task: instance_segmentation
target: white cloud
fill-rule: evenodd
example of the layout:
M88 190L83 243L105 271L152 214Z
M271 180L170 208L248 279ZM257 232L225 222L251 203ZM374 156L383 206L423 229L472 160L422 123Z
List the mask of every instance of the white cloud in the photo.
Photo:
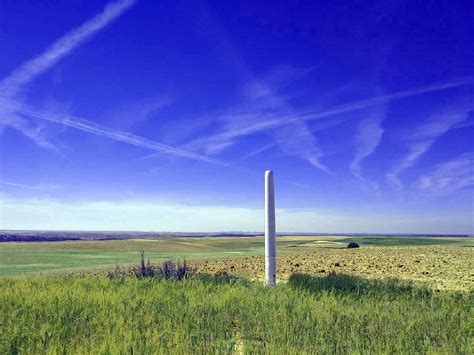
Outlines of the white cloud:
M419 186L422 191L437 195L450 194L461 189L474 186L474 153L467 153L443 163L437 165L432 172L419 178Z
M318 145L317 139L309 129L303 122L294 121L282 126L275 130L274 137L280 148L286 154L300 158L310 163L310 164L326 173L330 172L328 168L320 162L324 155L324 154Z
M381 141L384 130L381 125L385 117L385 106L378 106L376 110L370 111L367 116L359 121L355 137L355 154L350 166L351 173L357 178L363 180L361 168L361 162L366 158L375 152Z
M426 122L418 127L404 139L404 143L408 152L395 164L387 175L388 180L396 186L403 187L399 175L416 164L419 159L430 149L437 139L468 118L469 112L473 109L472 104L468 102L457 106L453 106L445 107L444 110L432 115Z

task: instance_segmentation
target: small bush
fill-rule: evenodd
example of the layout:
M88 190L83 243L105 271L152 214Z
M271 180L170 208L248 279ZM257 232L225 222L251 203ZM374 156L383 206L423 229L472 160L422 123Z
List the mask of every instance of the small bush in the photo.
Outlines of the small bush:
M182 265L180 261L176 262L172 260L167 260L163 262L161 266L155 266L151 265L149 258L145 264L145 257L143 249L141 252L140 266L133 269L132 274L139 278L149 277L170 280L180 280L189 278L195 274L195 268L191 268L188 264L184 258Z
M183 265L179 260L177 264L172 260L165 261L159 269L159 272L157 276L163 278L167 280L180 280L188 278L195 274L195 270L189 267L184 258Z
M141 253L140 266L138 270L136 270L135 274L136 276L141 278L146 277L151 277L155 276L155 272L153 266L151 266L149 258L146 264L145 263L145 259L144 252L142 249Z

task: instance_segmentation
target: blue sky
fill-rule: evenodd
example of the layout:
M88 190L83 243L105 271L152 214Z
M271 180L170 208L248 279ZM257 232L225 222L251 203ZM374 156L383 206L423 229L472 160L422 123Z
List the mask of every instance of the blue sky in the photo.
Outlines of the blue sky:
M474 38L473 3L466 1L413 1L249 2L120 1L1 2L0 7L0 229L62 229L178 231L263 231L263 170L274 169L276 182L278 230L292 232L474 233Z

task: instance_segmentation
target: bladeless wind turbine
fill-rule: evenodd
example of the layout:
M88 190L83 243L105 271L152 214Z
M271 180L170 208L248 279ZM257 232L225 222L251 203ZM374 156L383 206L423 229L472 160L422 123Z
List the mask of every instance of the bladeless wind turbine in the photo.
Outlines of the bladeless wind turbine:
M265 173L265 281L267 286L275 287L276 281L276 250L275 233L276 229L275 218L275 207L274 184L274 180L273 171L267 170Z

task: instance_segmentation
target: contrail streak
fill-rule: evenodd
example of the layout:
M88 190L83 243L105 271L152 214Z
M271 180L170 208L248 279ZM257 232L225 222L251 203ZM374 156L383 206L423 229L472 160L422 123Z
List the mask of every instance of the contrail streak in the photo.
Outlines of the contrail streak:
M102 12L66 34L57 40L40 55L26 62L15 70L0 82L0 95L11 98L21 90L23 86L58 62L62 58L68 55L74 49L91 37L121 15L126 10L134 4L136 0L121 0L107 5Z
M110 3L105 7L103 11L61 37L48 47L39 55L27 61L14 70L6 77L0 81L0 96L11 100L15 99L18 101L12 106L22 107L18 100L18 96L23 88L38 76L49 69L56 64L59 60L68 55L76 48L104 28L134 4L136 0L121 0L116 2ZM29 122L16 114L16 107L11 107L6 111L4 110L0 111L0 131L3 126L10 126L18 130L41 147L53 150L58 151L57 147L40 133L42 132L36 127L32 127Z
M46 191L52 190L59 189L63 187L62 185L56 185L52 184L46 185L32 185L16 183L3 181L0 181L0 184L3 185L17 187L29 189L33 190Z
M226 128L213 136L197 140L193 144L199 146L204 144L208 145L211 142L216 145L226 146L227 141L227 146L232 145L237 138L253 134L264 131L273 130L286 124L293 123L301 123L301 121L315 121L325 118L353 112L364 109L387 103L393 100L397 100L407 98L418 95L474 84L474 77L465 77L446 82L420 87L414 89L397 92L390 94L372 97L364 100L356 101L334 107L324 111L316 112L305 111L296 113L284 111L268 113L257 109L241 114L232 113L228 115L234 119L243 116L243 120L245 124L236 127L232 126ZM252 123L247 123L252 115L260 119L254 119Z
M474 77L468 77L440 84L421 87L415 89L402 91L390 94L371 98L364 100L354 102L325 111L313 114L302 115L297 119L312 120L340 114L354 111L370 107L387 102L392 100L405 98L426 93L445 90L447 89L469 85L474 85Z
M174 147L123 131L115 130L88 120L68 115L60 115L29 109L25 107L16 107L16 112L29 117L61 124L70 127L86 132L100 136L106 137L111 139L158 152L168 153L173 155L223 166L228 166L224 162L198 154ZM8 103L0 102L0 107L8 108Z

